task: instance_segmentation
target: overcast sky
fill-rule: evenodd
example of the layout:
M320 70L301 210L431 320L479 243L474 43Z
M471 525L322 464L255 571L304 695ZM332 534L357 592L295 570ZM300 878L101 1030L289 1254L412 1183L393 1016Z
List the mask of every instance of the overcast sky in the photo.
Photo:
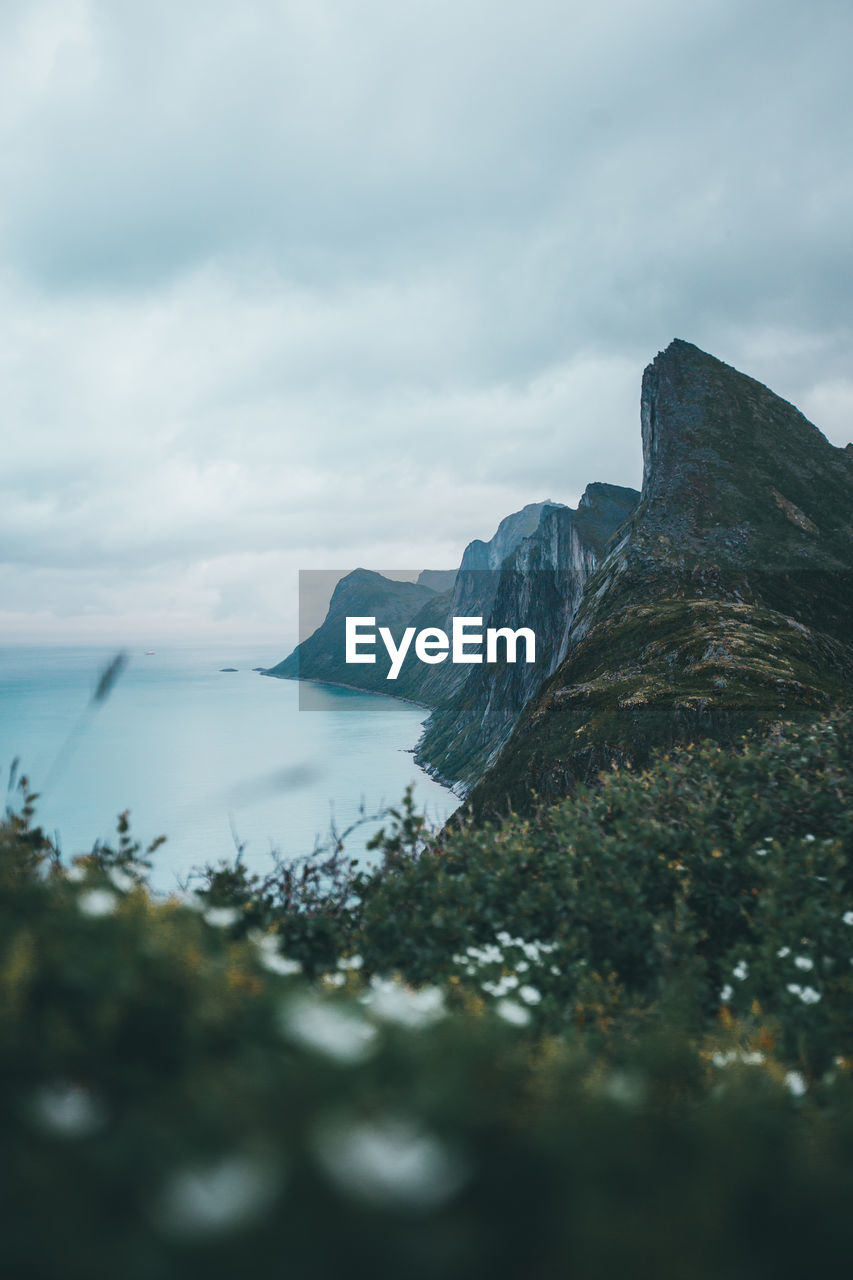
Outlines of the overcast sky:
M547 497L573 504L589 480L640 484L639 397L642 369L675 335L686 338L760 379L800 407L837 444L853 437L853 165L853 5L843 0L289 0L3 0L0 10L0 639L121 640L144 646L170 635L257 638L284 652L295 630L297 568L453 566L471 537L488 537L507 512Z

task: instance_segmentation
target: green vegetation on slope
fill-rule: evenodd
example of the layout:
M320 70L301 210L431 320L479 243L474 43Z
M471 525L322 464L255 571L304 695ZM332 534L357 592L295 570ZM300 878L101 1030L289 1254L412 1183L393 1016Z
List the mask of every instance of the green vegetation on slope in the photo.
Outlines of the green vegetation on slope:
M533 790L545 798L566 795L579 779L588 781L615 762L645 766L653 750L707 736L722 744L735 744L746 731L792 719L807 723L833 705L846 703L853 674L853 649L833 637L808 628L786 614L738 601L681 597L611 609L578 642L571 655L521 719L503 755L470 795L470 804L477 815L502 814L510 807L529 809Z
M853 925L853 725L849 714L727 751L708 744L656 758L649 772L621 771L532 817L431 838L407 802L376 842L382 861L374 873L357 874L339 850L253 878L240 862L206 872L197 894L158 903L145 891L145 859L122 822L119 843L62 867L32 817L32 803L0 825L0 1144L8 1177L1 1211L7 1274L85 1280L338 1274L531 1280L566 1275L607 1280L640 1270L661 1280L786 1279L846 1267L853 1244L853 1040L850 1022Z

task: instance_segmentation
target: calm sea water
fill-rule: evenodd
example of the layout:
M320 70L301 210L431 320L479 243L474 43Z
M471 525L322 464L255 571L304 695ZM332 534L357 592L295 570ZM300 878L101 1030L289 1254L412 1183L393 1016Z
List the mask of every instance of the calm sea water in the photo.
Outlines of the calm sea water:
M48 832L57 833L64 858L92 847L93 841L112 837L118 813L129 808L133 833L146 843L162 833L169 838L155 856L154 886L168 891L197 864L235 856L235 835L245 846L244 861L254 869L269 868L272 847L287 855L303 854L328 833L331 818L340 830L356 819L362 802L369 813L399 801L407 784L414 783L416 804L435 822L443 822L460 802L415 765L411 753L426 713L422 709L386 698L329 688L322 691L321 710L299 711L297 683L263 677L251 668L272 665L282 655L246 646L229 650L180 646L148 655L131 652L129 664L106 701L87 711L99 675L113 655L113 649L0 646L0 765L5 775L15 756L40 795L36 819ZM347 850L363 859L366 841L381 823L373 821L347 840Z

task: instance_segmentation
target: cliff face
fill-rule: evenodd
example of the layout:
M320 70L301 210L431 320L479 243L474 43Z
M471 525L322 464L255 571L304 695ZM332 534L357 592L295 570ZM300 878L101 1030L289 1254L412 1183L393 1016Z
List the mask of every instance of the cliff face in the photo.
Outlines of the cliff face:
M413 700L432 706L453 694L465 680L471 668L446 662L434 665L421 664L410 651L395 682L387 679L390 661L383 645L377 642L375 664L345 664L345 616L375 616L377 627L388 626L398 642L405 628L437 627L450 632L453 616L490 616L499 574L495 570L537 526L541 512L552 503L531 504L502 520L493 538L488 541L475 540L466 547L459 571L421 571L416 584L389 579L380 574L359 568L341 579L335 588L325 621L283 661L263 673L282 678L299 678L338 684Z
M547 507L561 506L547 500L540 503L529 504L519 511L504 518L500 523L496 532L487 543L475 538L465 549L460 567L461 573L499 569L505 560L525 538L533 534L537 529L542 512Z
M372 571L357 569L340 580L335 587L324 623L280 663L263 673L270 676L307 679L355 687L369 691L387 693L392 685L386 678L390 664L386 651L380 643L375 647L376 659L374 664L346 665L345 660L345 617L350 616L372 616L377 618L377 626L388 626L397 637L423 607L438 598L436 592L422 584L392 580Z
M783 719L812 719L834 702L848 702L853 658L853 447L835 448L793 407L764 386L688 343L676 340L645 369L641 399L644 474L642 494L604 484L589 485L576 511L553 503L536 503L505 519L490 542L471 542L448 590L449 576L424 572L418 584L398 583L360 569L339 582L323 626L269 674L325 680L418 700L434 709L416 753L419 761L438 776L470 787L473 813L483 816L529 805L532 791L554 798L615 763L643 764L654 747L711 736L724 743ZM410 653L396 682L387 681L388 659L378 644L376 665L345 666L343 620L347 614L372 615L398 637L405 626L450 628L453 616L481 616L485 627L532 627L537 637L537 664L422 665Z
M570 630L586 583L605 553L610 539L636 505L639 495L635 490L594 483L587 488L576 511L566 506L542 505L536 527L494 571L474 570L473 575L483 579L479 592L485 625L497 627L529 627L535 632L537 647L536 664L522 662L457 668L461 678L432 714L415 754L419 762L440 776L466 785L476 780L504 744L523 707L565 657Z
M450 570L424 570L419 573L417 580L418 585L426 586L438 593L452 590L456 577L457 569Z
M644 472L642 500L611 551L588 580L565 645L565 657L539 694L530 702L499 758L470 796L475 813L484 814L529 804L531 787L544 796L557 796L615 762L643 763L652 747L708 736L724 741L781 719L814 717L836 700L845 700L853 668L853 450L834 448L800 412L765 387L685 342L675 341L645 370L641 402Z

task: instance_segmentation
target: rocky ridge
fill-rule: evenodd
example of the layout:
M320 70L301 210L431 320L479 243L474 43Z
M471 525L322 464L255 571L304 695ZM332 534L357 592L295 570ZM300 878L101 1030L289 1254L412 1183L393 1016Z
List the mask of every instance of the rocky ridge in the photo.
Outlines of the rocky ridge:
M483 665L457 669L463 678L435 708L416 751L416 760L436 776L466 786L476 781L504 745L523 707L564 658L573 619L582 598L585 584L605 555L610 539L635 507L640 495L635 490L604 484L589 484L576 509L551 503L542 507L537 526L489 577L488 589L481 587L480 597L491 601L490 611L483 613L486 627L531 627L537 639L537 663Z
M480 818L530 806L534 797L555 798L608 767L643 765L654 748L709 737L725 743L785 720L812 719L834 704L848 702L853 661L853 446L835 448L798 410L761 384L685 341L675 340L644 372L641 399L644 469L642 493L605 484L589 484L576 510L553 502L532 504L502 521L492 540L471 542L448 590L449 575L424 572L417 583L400 584L359 569L339 583L323 626L270 674L324 680L388 693L387 660L355 668L342 664L344 613L373 614L397 636L404 626L449 628L453 616L483 616L485 626L529 626L537 633L537 664L462 666L406 662L392 692L433 708L415 756L432 774L469 792L469 811Z
M481 815L529 806L533 791L546 798L558 796L613 765L644 764L652 748L709 737L725 743L788 719L814 718L836 702L848 701L853 665L853 451L832 446L799 411L759 383L686 342L676 340L645 370L641 401L644 473L641 502L615 545L588 582L569 635L565 659L523 713L501 755L471 793L472 811Z

